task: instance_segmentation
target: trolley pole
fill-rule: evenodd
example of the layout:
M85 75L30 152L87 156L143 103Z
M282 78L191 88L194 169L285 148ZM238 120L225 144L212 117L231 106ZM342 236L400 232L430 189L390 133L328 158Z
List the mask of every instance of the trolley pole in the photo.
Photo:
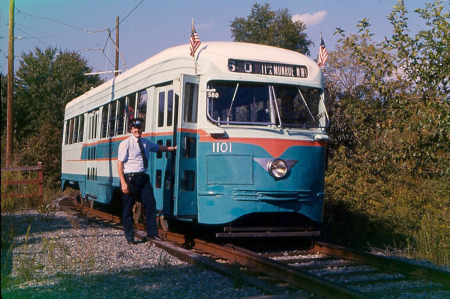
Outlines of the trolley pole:
M116 49L115 64L115 69L114 76L118 76L119 58L119 18L117 15L116 20L116 42L115 40L116 45Z
M6 167L9 167L11 165L13 154L13 98L14 86L14 16L15 2L14 0L10 0L9 15L9 36L8 59L7 98L7 135L6 158Z

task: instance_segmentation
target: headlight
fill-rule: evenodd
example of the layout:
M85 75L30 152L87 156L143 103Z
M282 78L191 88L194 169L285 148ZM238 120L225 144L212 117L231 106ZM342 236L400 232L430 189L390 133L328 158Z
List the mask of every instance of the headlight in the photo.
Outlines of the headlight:
M288 169L286 164L285 161L284 161L280 159L277 159L273 160L268 163L268 170L269 172L273 177L278 179L284 177L287 173Z

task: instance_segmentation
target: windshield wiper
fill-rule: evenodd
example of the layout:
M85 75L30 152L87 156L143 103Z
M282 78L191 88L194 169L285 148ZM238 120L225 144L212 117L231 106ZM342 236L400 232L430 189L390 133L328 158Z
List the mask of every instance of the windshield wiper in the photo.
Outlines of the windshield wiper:
M307 103L303 96L300 88L297 88L300 95L307 110L309 114L314 122L316 121L312 113L311 112Z
M234 102L239 86L240 83L237 83L235 91L231 102L229 110L227 116L227 122L229 122L229 120L230 114L232 110L232 106Z
M273 85L270 85L269 90L271 91L270 93L271 99L272 97L271 102L273 102L275 104L276 112L279 122L279 123L282 128L282 124L279 110L277 100L276 102L276 98L275 91ZM273 121L275 123L276 123L274 118Z

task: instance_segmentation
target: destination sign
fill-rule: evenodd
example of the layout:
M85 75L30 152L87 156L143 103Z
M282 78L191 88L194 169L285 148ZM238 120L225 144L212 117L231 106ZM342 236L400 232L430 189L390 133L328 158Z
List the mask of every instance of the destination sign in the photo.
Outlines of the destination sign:
M243 73L247 73L280 76L289 77L308 78L308 71L306 66L284 64L274 63L269 62L251 61L238 60L234 59L228 59L228 65L229 71L234 72Z

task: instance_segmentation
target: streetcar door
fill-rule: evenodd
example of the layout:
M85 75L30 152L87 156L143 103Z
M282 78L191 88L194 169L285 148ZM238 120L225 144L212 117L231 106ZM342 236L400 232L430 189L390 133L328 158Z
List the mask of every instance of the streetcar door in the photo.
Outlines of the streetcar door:
M164 215L171 215L173 211L173 175L174 171L173 166L173 160L174 153L170 152L157 152L154 157L152 174L154 193L157 204L157 210L162 211ZM176 115L174 111L175 95L173 83L169 83L171 84L155 87L155 110L157 110L155 124L155 141L158 145L173 146L175 117Z
M196 167L197 139L198 99L199 95L199 80L197 76L182 75L180 79L179 94L180 101L178 105L176 129L176 143L177 147L176 156L174 190L174 209L173 214L179 218L194 218L197 214L197 171Z
M86 167L85 171L86 185L85 199L94 200L97 198L97 165L96 161L97 157L97 142L99 138L99 131L100 111L96 110L88 113L87 123L88 121L87 136L87 144L85 145L86 149L85 155L86 159Z

